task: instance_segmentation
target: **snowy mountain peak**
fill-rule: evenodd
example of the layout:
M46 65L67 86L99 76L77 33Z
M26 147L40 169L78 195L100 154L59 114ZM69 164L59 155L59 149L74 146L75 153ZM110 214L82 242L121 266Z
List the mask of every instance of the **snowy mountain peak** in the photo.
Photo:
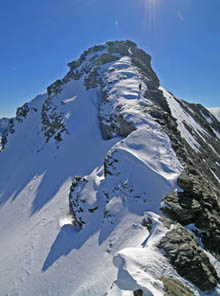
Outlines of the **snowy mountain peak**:
M220 277L220 241L219 236L220 206L219 201L220 181L220 123L206 108L197 104L190 104L177 98L160 86L159 80L152 69L150 56L130 41L116 41L94 46L84 52L79 59L68 64L70 69L66 76L49 86L46 94L40 95L17 110L16 117L8 122L3 130L2 141L3 150L0 154L0 235L1 239L0 252L5 255L0 259L0 273L5 275L0 287L3 295L100 296L166 295L180 290L179 295L203 295L203 290L218 296Z

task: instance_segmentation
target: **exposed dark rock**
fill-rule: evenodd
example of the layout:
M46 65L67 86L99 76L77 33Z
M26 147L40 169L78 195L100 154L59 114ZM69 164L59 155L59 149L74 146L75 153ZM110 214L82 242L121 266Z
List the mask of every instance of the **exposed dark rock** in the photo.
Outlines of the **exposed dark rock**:
M72 217L72 221L73 225L78 226L81 230L84 224L86 224L86 221L83 220L82 213L84 212L83 208L83 204L85 204L86 200L82 198L80 193L82 189L86 184L88 182L86 178L78 176L76 177L75 177L70 188L69 199L69 205L70 213ZM97 209L94 210L93 212Z
M9 119L7 124L3 130L2 131L1 142L0 144L1 148L0 146L0 151L3 151L5 148L6 142L7 144L9 134L13 134L15 132L14 127L14 119L12 118L10 119Z
M161 209L165 215L177 221L183 225L194 224L201 232L198 231L197 234L201 239L205 247L215 255L219 256L220 252L220 204L214 190L212 189L210 185L199 177L190 175L192 176L187 175L185 171L178 179L178 184L185 190L182 192L174 192L166 196L163 200L162 208Z
M52 94L57 94L61 92L62 90L62 86L63 84L61 80L60 79L56 81L51 85L47 88L47 92L49 96Z
M146 81L146 85L148 86L148 90L145 91L144 96L147 99L151 101L155 104L161 108L156 110L158 110L158 113L155 115L156 119L158 115L162 117L166 115L162 115L161 111L169 112L169 107L167 102L164 98L162 92L157 88L158 86L158 82L152 73L152 80L148 81ZM162 110L159 109L163 108L162 109ZM154 81L156 82L153 82Z
M210 262L207 256L200 247L197 241L191 233L179 224L176 224L162 239L159 244L159 248L164 249L166 257L170 260L170 262L180 275L190 281L195 285L202 291L211 290L215 288L217 284L220 280L214 267Z
M119 59L115 56L110 55L106 54L102 54L104 55L99 56L97 60L97 66L100 66L104 64L112 62L117 60Z
M61 136L64 132L68 135L68 132L63 122L63 114L57 112L57 107L54 103L52 97L48 97L45 101L42 107L41 115L42 121L42 130L46 139L47 143L53 136L56 141L62 141L62 136Z
M129 134L135 130L136 130L135 126L133 126L133 124L127 121L121 116L120 115L117 119L117 121L119 124L119 135L123 137L127 137Z
M131 55L129 53L129 48L132 47L132 48L136 46L133 42L132 45L129 41L129 45L126 41L117 41L115 42L107 42L108 47L107 49L109 54L117 53L123 56L127 56Z
M126 47L130 48L137 47L137 44L135 42L128 40L124 41L109 41L105 43L110 47L108 48L112 49L116 48L116 50L121 47ZM115 50L114 52L116 52ZM120 53L119 51L118 53Z
M135 291L134 290L133 295L136 296L143 296L144 294L143 295L143 290L140 289Z
M163 282L164 288L164 292L165 292L164 296L191 296L195 295L188 287L184 286L178 281L174 280L170 278L162 277L161 280Z
M89 73L89 74L87 78L86 77L84 81L84 85L85 85L87 89L92 88L93 88L97 87L98 83L99 83L97 79L98 73L97 75L97 70L95 69L93 70Z
M87 210L91 213L95 212L98 208L98 206L94 207L96 208L91 208Z
M29 108L27 103L26 103L21 107L17 108L16 113L16 119L18 122L22 122L22 119L26 117L29 111Z
M63 140L61 136L61 133L59 132L54 136L56 137L54 137L57 142L59 142Z
M147 220L145 219L144 218L141 224L148 229L149 232L151 232L153 226L153 222L149 217Z
M71 72L72 71L79 67L80 65L80 60L75 60L71 62L70 62L67 64L70 68Z
M107 155L104 160L104 176L107 177L107 175L111 175L110 176L114 175L118 175L117 168L116 170L116 165L118 162L117 158L113 155L116 153L112 152L114 153L108 154Z
M64 78L63 79L63 83L66 83L70 81L71 80L79 80L83 74L84 73L80 72L76 69L75 71L73 70L68 72Z
M189 175L184 171L178 178L177 183L177 185L183 189L184 190L189 192L193 190L193 181L191 180Z
M103 138L106 139L110 139L118 136L127 137L130 133L136 129L131 123L126 121L122 116L118 116L114 121L107 123L103 122L101 116L100 119L101 124L100 126L102 133Z
M88 181L86 177L76 176L74 179L70 188L69 199L69 205L70 213L72 217L72 224L78 228L78 230L80 230L85 226L88 221L88 215L96 215L93 213L96 213L99 209L98 202L94 200L94 203L90 204L87 199L87 198L83 193L83 191L88 182Z

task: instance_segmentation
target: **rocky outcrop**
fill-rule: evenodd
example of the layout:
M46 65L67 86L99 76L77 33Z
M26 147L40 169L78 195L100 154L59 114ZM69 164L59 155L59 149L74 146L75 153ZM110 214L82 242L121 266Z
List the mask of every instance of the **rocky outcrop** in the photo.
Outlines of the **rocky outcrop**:
M195 285L202 291L211 290L215 288L217 284L220 280L214 267L210 262L208 257L200 247L197 241L191 233L179 224L175 224L172 228L160 242L159 248L165 250L165 255L169 260L170 262L181 276L190 281Z
M84 198L81 198L81 194L80 193L85 186L87 182L88 182L86 178L78 176L76 177L75 177L73 181L70 189L69 200L69 205L70 213L72 216L72 221L73 225L82 229L83 225L86 224L85 218L84 220L83 218L84 208L86 201Z
M94 68L85 79L84 82L84 84L87 90L91 88L94 88L98 86L99 82L97 78L98 78L98 74L97 74L98 72L96 68Z
M165 215L177 221L183 225L194 224L195 226L195 232L202 241L205 247L219 258L220 254L220 204L215 192L212 187L198 176L192 174L188 175L184 172L178 179L178 184L183 190L183 192L178 192L176 191L166 196L163 200L161 209Z
M97 66L101 66L107 63L108 63L118 60L118 57L112 55L106 54L104 54L100 56L97 58Z
M112 53L119 54L122 56L131 56L133 51L133 49L137 48L137 46L134 42L130 41L126 40L128 41L119 41L111 42L111 41L106 43L108 46L107 50L109 54L114 54Z
M171 279L171 278L162 277L161 280L163 282L164 288L164 296L191 296L196 295L187 287L182 285L179 281Z
M60 79L56 81L51 85L47 88L47 92L50 97L53 93L55 95L61 92L62 90L62 86L63 84L62 79L61 81Z
M108 153L104 160L104 176L107 177L107 175L113 176L112 175L118 176L119 174L119 172L117 172L117 166L118 160L116 154L116 153L114 150L112 153Z
M105 119L101 116L99 117L101 125L100 126L103 138L107 140L113 138L117 136L127 137L132 131L136 130L136 128L132 123L128 121L119 114L118 116L116 115L112 121L107 121L102 119Z
M64 133L68 134L68 132L64 124L63 118L63 114L57 111L57 106L53 103L53 98L49 97L45 100L45 101L42 107L41 113L42 123L42 130L46 139L46 143L47 142L52 138L53 138L58 142L62 141L62 134Z
M73 61L69 63L68 64L68 65L72 71L79 67L83 62L89 54L93 54L99 51L105 50L106 46L104 45L96 45L83 52L78 60Z
M7 119L6 124L5 122L4 129L3 127L1 131L0 144L0 152L3 151L7 142L7 139L9 134L13 134L15 132L14 127L14 120L12 117L11 119Z
M21 107L17 108L16 115L16 119L18 122L22 122L22 118L26 118L27 115L30 110L28 104L26 103Z
M144 294L143 295L143 291L144 290L140 289L133 292L133 294L135 296L143 296Z
M88 184L88 180L87 177L85 177L75 176L70 189L69 198L69 205L70 213L72 217L72 224L79 230L81 230L88 222L91 216L92 216L99 210L99 206L97 200L93 199L93 196L90 201L89 195L85 197L84 193L83 192Z

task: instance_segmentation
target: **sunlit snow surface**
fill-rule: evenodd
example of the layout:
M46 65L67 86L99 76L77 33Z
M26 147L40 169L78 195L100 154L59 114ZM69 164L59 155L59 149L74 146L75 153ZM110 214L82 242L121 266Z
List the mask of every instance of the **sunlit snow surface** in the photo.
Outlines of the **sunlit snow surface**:
M6 148L0 155L0 253L1 295L14 296L118 296L132 296L135 289L142 288L146 295L162 295L163 288L159 278L163 275L181 279L158 250L156 246L159 240L167 231L158 219L161 198L176 188L176 180L182 169L171 146L169 138L160 130L160 126L140 108L140 103L149 104L142 96L138 88L140 79L137 72L128 59L122 59L104 66L113 68L115 73L106 77L107 88L112 83L113 88L109 88L111 98L110 111L118 104L124 104L124 112L135 124L137 129L124 139L118 138L103 141L98 118L98 107L100 103L100 88L85 91L83 78L77 82L72 80L65 85L61 93L54 97L54 103L63 116L68 132L59 146L52 140L46 143L41 130L41 109L47 95L40 95L30 103L38 112L31 111L23 122L15 124L15 133L9 136ZM88 181L82 192L88 204L98 205L98 210L93 213L85 212L86 226L80 231L72 226L69 214L69 192L73 176L87 176ZM114 170L121 175L104 177L103 162L106 154L114 154L118 161ZM151 234L141 223L144 217L153 219L153 228ZM128 184L137 196L130 195L124 191L123 184ZM112 216L105 219L103 215L105 208ZM110 81L115 75L120 75L120 81ZM109 193L108 204L104 198L104 191ZM117 189L120 184L123 196Z

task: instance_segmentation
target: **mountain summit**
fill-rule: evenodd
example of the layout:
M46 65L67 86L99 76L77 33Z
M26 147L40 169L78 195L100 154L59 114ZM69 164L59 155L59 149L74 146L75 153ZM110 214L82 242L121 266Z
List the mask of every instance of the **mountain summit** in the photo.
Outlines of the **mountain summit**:
M220 149L220 123L216 117L200 104L191 104L179 99L163 88L151 66L151 57L131 41L115 41L91 47L82 54L79 59L68 64L70 70L63 79L58 80L47 88L47 93L40 95L17 109L16 117L9 120L2 131L0 161L1 165L0 180L0 257L1 295L19 296L59 296L91 296L206 295L219 295L220 291Z

